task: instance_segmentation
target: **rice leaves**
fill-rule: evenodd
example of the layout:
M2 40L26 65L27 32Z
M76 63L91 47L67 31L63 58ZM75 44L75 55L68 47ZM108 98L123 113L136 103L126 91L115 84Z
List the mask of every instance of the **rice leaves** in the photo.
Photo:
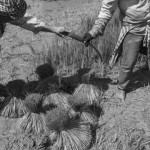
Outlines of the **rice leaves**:
M18 120L17 125L17 129L19 132L26 133L40 134L44 134L44 133L46 129L45 127L44 114L28 113L27 114L23 116L23 117Z
M102 91L95 86L91 84L81 84L75 89L75 93L74 91L73 96L77 98L78 99L80 99L86 102L83 103L87 103L90 105L96 104L96 105L100 106ZM80 102L82 103L84 102Z
M89 124L86 124L84 123L79 119L69 116L67 111L62 109L63 108L56 108L49 112L49 113L46 117L46 125L49 131L50 130L52 132L49 136L51 141L54 143L52 149L56 149L73 150L87 150L91 142L91 129Z
M27 110L25 106L24 107L24 103L21 99L17 99L16 97L11 97L7 98L9 99L9 104L7 99L4 100L5 104L5 106L1 111L1 116L8 118L19 118L26 114L27 112Z

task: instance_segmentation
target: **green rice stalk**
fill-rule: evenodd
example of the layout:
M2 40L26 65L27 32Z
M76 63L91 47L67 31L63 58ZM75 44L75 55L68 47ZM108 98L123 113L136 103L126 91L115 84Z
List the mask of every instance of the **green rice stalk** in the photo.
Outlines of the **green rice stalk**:
M44 64L43 64L37 67L36 70L37 71L35 71L39 78L39 80L43 80L49 77L54 75L55 70L54 69L51 65L50 63L46 63Z
M100 90L95 86L91 84L80 84L76 89L74 93L73 94L74 97L81 99L86 102L83 103L88 103L90 105L92 105L97 104L95 105L100 106L102 91ZM80 102L82 103L84 102Z
M50 111L48 115L46 115L45 120L47 131L51 131L52 132L48 135L53 144L54 142L52 149L56 149L75 150L86 150L89 146L91 142L92 137L91 134L91 129L89 124L84 123L79 119L78 119L73 116L69 116L67 111L62 108L58 108L58 107Z
M5 107L1 110L1 116L8 118L19 118L21 117L27 113L27 110L25 106L24 107L24 102L20 99L15 98L17 97L14 97L10 98L10 100L8 104L7 103L6 101L5 105L6 103Z
M73 120L68 121L67 129L63 130L58 133L59 132L55 132L56 135L57 133L57 139L55 143L54 142L54 147L56 147L57 145L58 149L64 148L62 149L69 150L86 150L88 149L91 142L91 131L90 126L86 124L81 124L83 123L78 120L77 120L71 119ZM50 137L51 139L51 136Z
M44 114L28 113L25 115L17 121L17 131L18 131L22 133L26 133L28 134L32 133L36 135L40 134L44 134L44 133L46 130L44 118Z

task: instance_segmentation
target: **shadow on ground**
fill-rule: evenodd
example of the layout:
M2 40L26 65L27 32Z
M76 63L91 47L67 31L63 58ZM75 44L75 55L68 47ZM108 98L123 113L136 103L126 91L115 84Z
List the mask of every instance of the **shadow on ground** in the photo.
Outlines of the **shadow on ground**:
M139 70L141 69L138 70L133 73L132 80L130 84L127 92L131 92L137 90L138 88L142 88L150 85L150 71L146 70Z

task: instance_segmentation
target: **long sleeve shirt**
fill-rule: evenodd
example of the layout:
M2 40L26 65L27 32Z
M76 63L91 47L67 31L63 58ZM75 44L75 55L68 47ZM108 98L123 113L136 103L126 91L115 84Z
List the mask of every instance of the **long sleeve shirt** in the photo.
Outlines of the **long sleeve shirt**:
M104 31L107 24L111 18L114 13L114 12L117 7L118 6L120 10L120 19L123 26L133 26L142 27L140 28L143 32L144 28L142 29L141 28L144 27L147 22L149 19L150 21L150 4L149 0L103 0L102 5L98 18L95 22L95 24L90 32L90 34L94 37L99 36L97 35L102 35ZM135 29L134 28L135 32L139 32L139 29Z
M128 32L138 35L145 35L144 41L143 42L148 48L148 52L147 54L150 62L150 1L148 0L103 0L101 9L97 19L93 27L89 32L93 37L96 37L100 35L103 35L105 28L107 24L112 17L117 7L120 9L120 19L122 26L118 40L116 45L109 63L110 68L113 68L114 64L117 62L119 55L119 48L124 38Z

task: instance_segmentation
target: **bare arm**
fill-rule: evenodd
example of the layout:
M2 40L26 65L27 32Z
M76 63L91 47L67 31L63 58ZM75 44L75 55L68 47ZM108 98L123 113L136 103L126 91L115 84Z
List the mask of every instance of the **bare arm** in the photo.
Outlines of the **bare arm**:
M65 28L63 27L61 27L51 26L47 24L42 21L39 20L35 17L34 17L31 15L27 13L26 13L24 17L18 20L12 21L9 23L17 26L18 26L27 30L31 31L36 34L40 32L48 32L57 34L61 34L61 33L65 32Z
M89 33L94 37L98 36L99 35L103 35L103 33L107 24L111 18L114 13L116 8L117 8L118 0L103 0L102 5L100 12L98 16L98 18L95 22L94 26L93 27Z

